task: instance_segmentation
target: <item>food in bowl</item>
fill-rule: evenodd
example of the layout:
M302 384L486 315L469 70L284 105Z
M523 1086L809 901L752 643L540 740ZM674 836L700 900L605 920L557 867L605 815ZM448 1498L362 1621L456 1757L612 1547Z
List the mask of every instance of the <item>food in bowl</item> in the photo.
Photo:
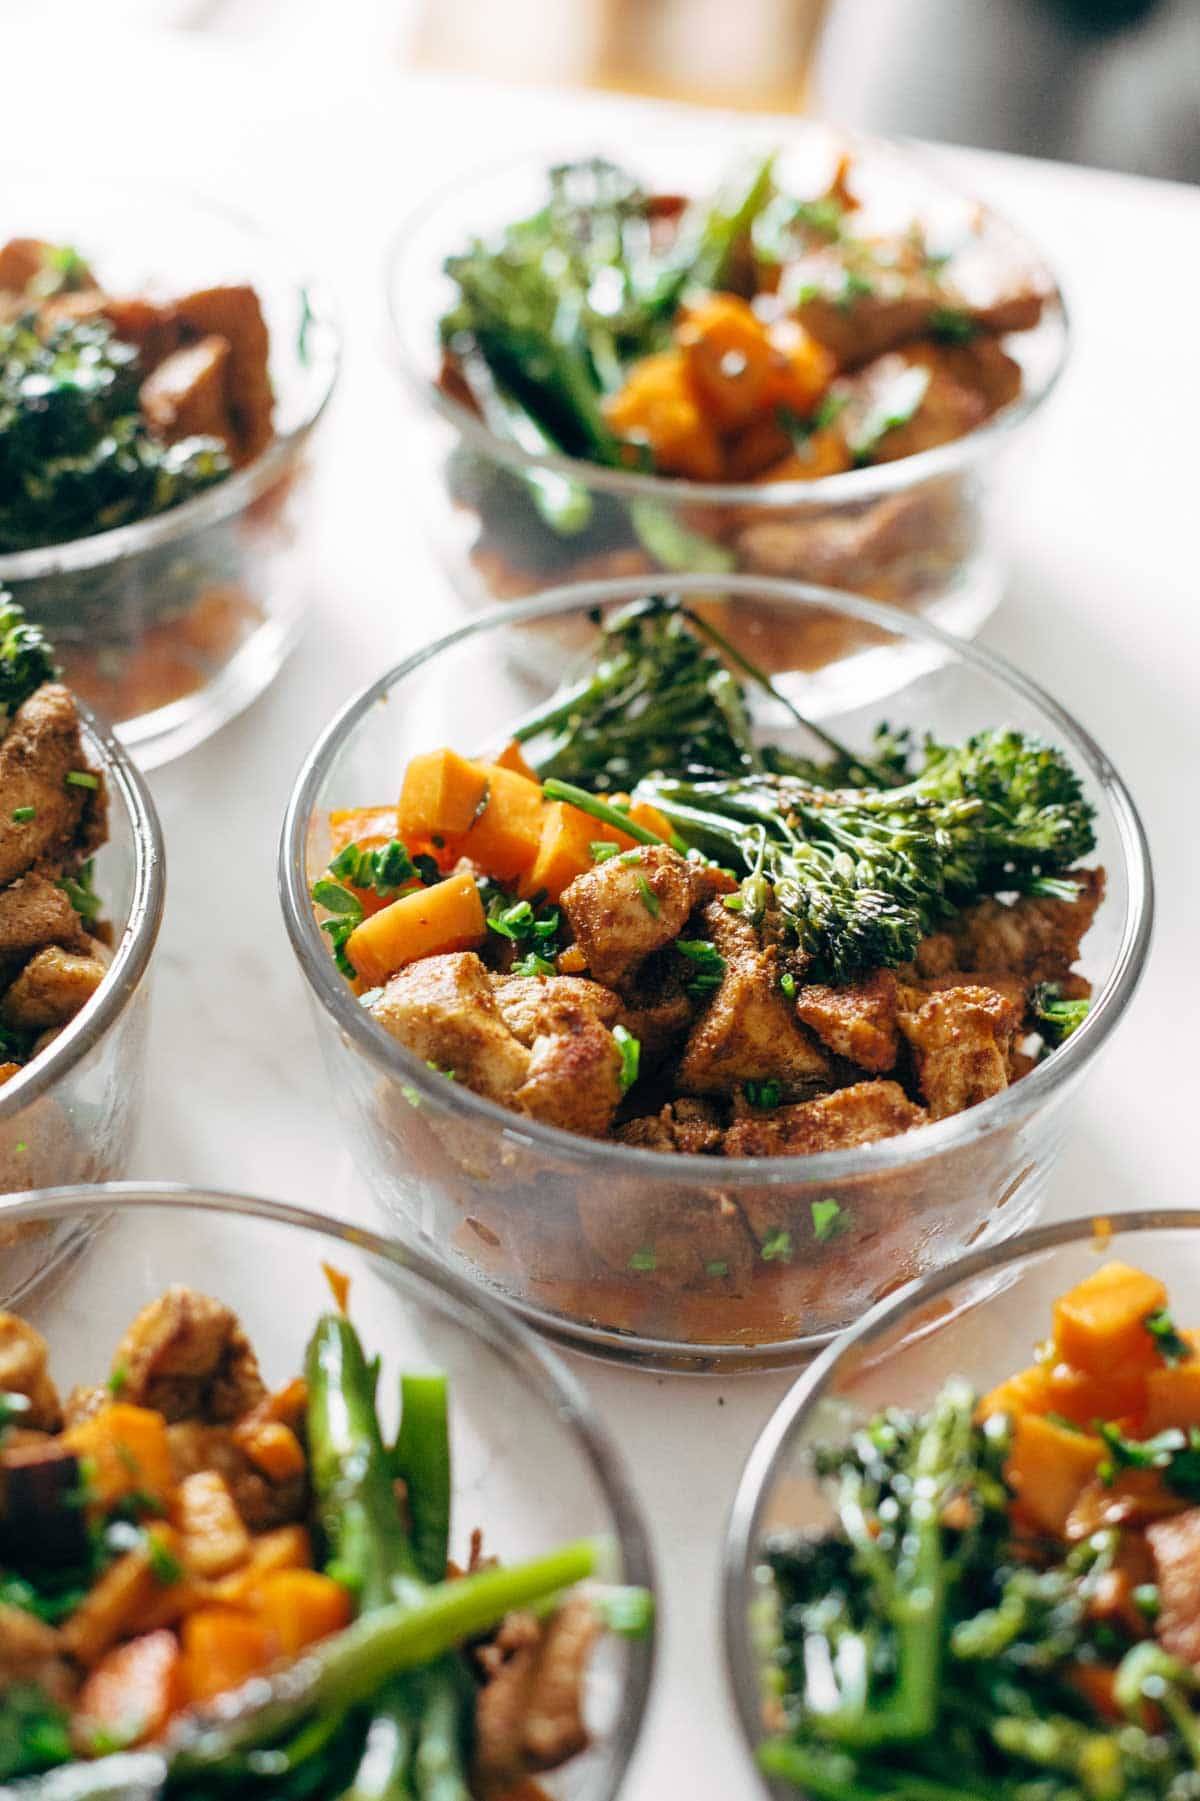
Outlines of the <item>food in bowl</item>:
M546 580L665 569L748 570L799 576L904 602L941 590L968 557L979 528L973 490L955 477L841 487L824 509L821 484L943 447L1016 410L1028 382L1013 340L1037 329L1055 294L1047 272L981 208L961 208L952 221L859 206L855 160L841 155L822 187L799 192L771 154L729 177L713 198L653 191L628 170L598 157L548 170L543 204L462 246L444 260L453 298L440 318L442 396L477 421L509 456L490 462L466 443L452 482L457 499L480 519L472 560L492 594L508 598ZM538 462L562 458L663 482L658 488L589 487L587 472Z
M480 1521L463 1568L450 1561L452 1481L448 1384L437 1374L401 1374L399 1430L386 1435L377 1408L380 1360L368 1357L348 1314L348 1280L328 1271L338 1306L315 1319L301 1369L285 1369L269 1387L238 1316L217 1298L176 1285L141 1310L119 1342L107 1374L59 1399L45 1338L17 1314L0 1314L0 1779L31 1776L75 1764L73 1793L280 1794L536 1797L532 1776L574 1758L588 1743L581 1696L590 1656L605 1625L633 1634L648 1629L650 1602L645 1590L579 1586L594 1574L599 1548L587 1539L506 1568L484 1553Z
M210 487L259 454L271 440L273 400L268 368L269 336L258 296L249 284L218 286L166 299L147 294L109 294L76 249L21 237L0 246L0 555L84 538L161 513Z
M745 1158L803 1155L867 1145L950 1117L1003 1091L1052 1052L1085 1018L1091 986L1073 965L1104 892L1104 871L1080 866L1094 846L1093 811L1067 758L1030 735L998 729L953 745L878 732L868 756L854 755L816 727L811 757L760 743L750 726L747 681L798 722L796 710L694 610L657 598L613 614L601 629L594 658L536 713L512 723L510 743L496 756L442 748L410 759L396 805L367 804L331 818L332 863L311 889L341 968L376 1024L449 1080L539 1123L651 1151Z
M93 886L93 858L108 837L105 775L90 766L82 741L80 716L73 692L61 683L47 639L0 589L0 1047L0 1085L9 1080L50 1047L64 1027L86 1007L106 979L111 933L103 919L103 902Z
M761 1569L773 1600L774 1680L760 1760L764 1771L823 1801L870 1796L1101 1798L1185 1797L1194 1785L1200 1601L1196 1578L1200 1541L1200 1333L1175 1324L1161 1280L1112 1260L1097 1267L1055 1303L1050 1336L1034 1350L1034 1362L980 1397L956 1376L920 1415L897 1405L863 1422L846 1442L811 1447L809 1461L827 1496L835 1523L817 1535L777 1534L764 1545Z

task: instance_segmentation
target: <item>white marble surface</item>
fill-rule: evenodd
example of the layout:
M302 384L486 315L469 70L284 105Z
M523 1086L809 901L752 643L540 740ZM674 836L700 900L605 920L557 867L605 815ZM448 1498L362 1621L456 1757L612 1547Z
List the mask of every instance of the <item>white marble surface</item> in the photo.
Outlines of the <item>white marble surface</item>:
M274 871L279 820L300 758L334 706L406 647L450 622L454 604L430 569L402 488L396 441L405 426L400 394L382 360L381 256L388 227L433 184L497 155L582 141L621 147L638 118L623 102L414 81L333 61L323 79L314 57L257 59L244 49L189 37L108 41L73 60L29 28L7 38L11 69L52 66L54 77L6 84L6 146L23 145L29 159L110 161L114 116L127 154L146 152L154 169L278 220L304 241L338 288L348 334L344 376L321 446L321 540L311 632L272 692L201 751L151 779L169 842L169 900L158 954L148 1113L132 1175L178 1179L329 1207L371 1208L346 1173L301 987L278 914ZM1089 1087L1051 1193L1056 1213L1192 1201L1190 1134L1196 1080L1187 1047L1197 994L1194 927L1199 841L1184 783L1197 772L1200 651L1196 571L1196 421L1200 390L1194 299L1200 199L1192 190L1007 158L945 152L948 161L1045 244L1070 293L1076 354L1030 460L1011 540L1012 589L986 640L1022 663L1086 723L1128 778L1150 828L1160 887L1159 931L1151 968L1137 1004ZM632 1801L724 1801L756 1790L730 1719L719 1652L715 1580L724 1516L744 1454L787 1380L777 1377L699 1382L580 1367L629 1460L654 1535L663 1593L660 1679L627 1791Z

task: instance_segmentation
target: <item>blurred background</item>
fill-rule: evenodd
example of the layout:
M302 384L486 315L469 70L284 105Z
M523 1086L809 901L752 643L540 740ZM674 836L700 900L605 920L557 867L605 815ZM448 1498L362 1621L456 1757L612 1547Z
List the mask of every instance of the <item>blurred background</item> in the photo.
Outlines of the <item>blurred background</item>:
M1200 181L1200 0L340 0L335 9L325 0L102 0L39 0L39 20L71 12L154 28L268 40L278 52L281 75L295 62L392 64L538 85L596 87L726 108L806 112L856 127L1018 152L1185 180Z

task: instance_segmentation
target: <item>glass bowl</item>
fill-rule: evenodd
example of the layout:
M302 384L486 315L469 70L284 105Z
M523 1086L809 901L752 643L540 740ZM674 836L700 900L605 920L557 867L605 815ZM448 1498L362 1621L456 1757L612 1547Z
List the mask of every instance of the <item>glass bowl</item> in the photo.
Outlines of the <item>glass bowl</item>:
M1124 1213L1046 1225L1002 1246L976 1250L953 1267L907 1286L868 1314L800 1376L762 1431L745 1466L730 1516L724 1560L723 1620L727 1669L742 1730L751 1752L766 1735L762 1720L773 1632L771 1584L760 1554L771 1532L824 1529L833 1517L810 1470L810 1451L817 1442L841 1442L864 1420L891 1403L918 1411L930 1404L950 1376L963 1375L981 1394L1029 1363L1034 1346L1049 1331L1053 1301L1109 1259L1125 1261L1158 1277L1167 1285L1174 1318L1183 1326L1200 1319L1200 1210L1183 1209ZM761 1777L762 1791L784 1801L797 1801L797 1788Z
M109 798L109 840L96 855L94 882L114 934L112 964L97 993L42 1054L0 1087L0 1194L120 1178L127 1170L143 1102L150 985L148 971L162 916L165 890L164 854L159 821L145 782L120 744L84 712L81 730L88 762L105 774ZM70 1244L76 1226L50 1227L13 1218L0 1205L0 1296L32 1278Z
M872 635L871 655L904 662L913 680L889 705L889 722L957 739L982 726L1033 729L1069 753L1097 810L1098 860L1108 868L1109 894L1084 945L1083 967L1096 986L1092 1012L1063 1048L1008 1090L959 1115L860 1149L763 1160L671 1155L589 1140L515 1116L433 1072L374 1023L335 968L308 893L328 862L330 809L392 803L411 755L446 743L469 755L506 739L508 722L544 699L558 682L563 637L584 641L597 614L655 592L650 581L579 585L483 618L416 653L353 699L322 733L299 775L283 828L280 877L285 919L310 992L333 1093L358 1167L410 1238L422 1236L545 1329L595 1350L668 1368L783 1362L805 1356L900 1282L950 1261L983 1234L1010 1234L1029 1221L1067 1130L1068 1101L1129 1002L1144 962L1151 926L1151 878L1144 836L1128 792L1097 745L1047 696L997 657L949 638L927 622L867 600L756 577L689 577L669 586L715 610L772 676L788 669L787 648L812 612L833 613ZM852 747L867 743L875 712L837 710L827 690L825 716ZM835 1197L854 1226L823 1243L811 1207ZM801 711L818 712L823 679L789 676L782 684ZM790 721L759 715L774 738L797 742Z
M921 611L959 635L972 636L997 602L1002 583L992 524L1006 503L1011 452L1058 378L1066 356L1067 328L1063 298L1036 248L1002 219L956 188L919 152L790 122L779 161L782 182L801 194L821 192L843 150L855 156L854 185L868 217L885 229L903 227L915 214L929 221L933 242L948 243L982 219L982 245L1035 270L1050 297L1039 327L1004 340L1024 371L1021 396L973 433L908 459L806 482L704 484L608 469L572 458L531 454L495 436L469 408L443 393L437 382L440 353L437 324L456 292L442 269L447 256L543 204L549 157L527 158L462 179L430 201L401 228L388 261L387 288L398 367L419 408L417 429L404 434L434 547L462 597L470 604L511 601L555 583L674 570L759 573L829 585ZM728 134L675 135L619 148L652 192L692 195L713 192L734 159ZM575 536L558 536L540 522L521 477L534 470L556 472L587 491L591 521ZM816 668L840 653L835 621L814 615L806 642L795 649L796 668ZM751 140L761 150L777 143L760 135Z
M0 236L28 234L78 246L112 293L178 294L227 281L249 281L259 293L271 336L270 369L275 395L275 437L254 461L190 501L156 517L68 543L0 555L0 581L52 637L70 684L136 754L143 767L154 767L192 748L253 700L272 680L297 638L307 606L312 523L307 487L307 445L337 376L339 337L330 304L283 246L240 217L167 188L91 186L63 176L6 183Z
M472 1528L481 1527L487 1552L514 1562L579 1537L600 1535L613 1546L613 1580L651 1587L653 1578L646 1533L620 1462L583 1391L559 1363L496 1307L439 1266L387 1239L304 1209L172 1185L116 1184L26 1195L4 1209L4 1219L36 1230L65 1229L91 1235L86 1255L62 1261L52 1277L15 1296L17 1310L47 1338L59 1389L96 1380L135 1312L173 1283L184 1282L224 1301L239 1314L271 1385L300 1370L311 1324L331 1303L324 1263L350 1277L352 1314L368 1348L382 1352L384 1409L400 1368L444 1370L450 1380L454 1498L451 1553L465 1566ZM618 1793L639 1732L651 1680L654 1640L607 1636L592 1662L586 1700L593 1742L587 1751L541 1781L551 1801L609 1801Z

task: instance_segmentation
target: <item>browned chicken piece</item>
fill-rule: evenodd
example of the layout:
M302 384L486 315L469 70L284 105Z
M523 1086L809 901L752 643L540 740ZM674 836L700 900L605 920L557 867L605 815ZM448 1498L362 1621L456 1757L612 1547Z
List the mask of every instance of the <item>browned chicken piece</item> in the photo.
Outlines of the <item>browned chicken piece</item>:
M981 392L955 378L939 359L936 346L922 346L920 355L909 349L893 350L871 361L859 372L836 383L834 391L845 404L837 422L853 455L863 452L872 463L899 460L962 437L982 423L989 409ZM924 380L925 386L910 417L910 389ZM880 432L878 423L894 417L899 422Z
M498 1785L516 1782L526 1773L553 1769L586 1748L589 1739L583 1715L584 1676L600 1624L586 1597L569 1597L543 1626L527 1615L518 1616L505 1639L505 1628L484 1654L490 1653L490 1673L476 1700L476 1775L488 1793L499 1793Z
M897 1082L877 1079L844 1088L801 1104L781 1107L771 1112L738 1121L726 1132L725 1151L728 1156L763 1157L810 1154L865 1145L906 1132L928 1121L928 1113L910 1101Z
M941 343L922 341L908 347L905 353L910 364L920 364L942 372L963 387L977 392L982 398L989 416L1012 402L1020 392L1023 376L1020 364L1006 352L994 336L981 334L963 343Z
M0 1390L26 1396L32 1405L22 1424L45 1432L57 1432L62 1426L62 1410L57 1390L48 1370L48 1348L45 1340L30 1324L10 1313L0 1311Z
M577 1199L581 1231L594 1255L605 1268L628 1281L632 1273L652 1278L652 1285L697 1286L713 1279L729 1279L735 1288L742 1288L750 1277L756 1253L743 1212L720 1188L704 1189L691 1182L677 1188L648 1190L643 1183L626 1180L622 1187L581 1185ZM719 1166L714 1168L714 1183L719 1180Z
M840 987L811 984L799 988L794 1007L798 1017L832 1053L874 1073L884 1073L895 1066L899 1044L897 1024L897 980L893 970L878 970L863 980Z
M48 255L55 247L41 239L18 237L8 240L0 249L0 294L22 296L42 272Z
M536 1038L557 1030L564 1012L573 1019L587 1013L606 1026L615 1023L620 1011L619 997L599 983L578 977L503 976L493 979L496 1001L506 1026L523 1045L531 1049Z
M305 1473L273 1483L248 1457L234 1439L231 1426L188 1419L168 1426L168 1440L175 1482L182 1483L193 1475L214 1471L221 1476L232 1495L240 1517L254 1533L305 1519L308 1503L308 1485Z
M212 334L169 354L142 383L139 396L141 412L152 432L170 444L194 435L219 437L236 453L236 433L230 409L229 377L230 347L226 339Z
M617 1129L615 1136L621 1142L634 1147L688 1155L717 1155L723 1148L723 1127L716 1108L711 1103L698 1098L680 1097L667 1103L655 1114L631 1119Z
M248 462L263 450L272 437L273 398L269 370L269 337L258 296L249 285L228 285L197 291L176 301L172 314L187 338L222 337L229 344L228 391L237 436L236 457L239 462Z
M395 1038L422 1059L450 1072L472 1091L502 1105L513 1105L513 1097L530 1074L530 1052L511 1031L502 1014L488 972L478 956L469 951L426 957L395 974L370 1008L374 1018Z
M64 892L55 883L39 873L32 872L0 891L0 965L22 962L34 952L48 945L56 944L68 949L83 951L88 943L79 918Z
M1159 1604L1156 1635L1166 1651L1200 1670L1200 1508L1192 1508L1174 1517L1157 1521L1147 1527L1146 1536L1154 1562Z
M84 954L67 951L53 944L36 953L0 1000L0 1020L18 1029L36 1031L63 1024L74 1018L103 982L106 972L106 963L91 952Z
M102 792L66 782L69 772L88 770L75 700L69 689L58 683L47 683L38 688L17 711L0 745L0 789L5 799L0 814L0 886L10 882L37 863L61 863L87 825L90 812L103 806ZM31 807L34 816L23 820L13 816Z
M776 1079L790 1097L828 1082L831 1064L818 1043L798 1021L793 1008L780 989L779 949L776 945L763 946L754 925L717 901L703 909L704 933L715 945L726 966L719 988L691 1031L678 1070L679 1089L696 1094L730 1094L750 1080Z
M561 907L594 980L612 986L619 986L650 956L680 934L696 902L696 877L685 859L666 846L645 846L600 863L571 882L562 896Z
M659 959L652 959L625 987L619 999L617 1022L638 1039L640 1047L640 1070L643 1075L659 1066L678 1049L694 1018L698 1005L686 995L679 971L654 968Z
M521 1112L543 1123L586 1136L600 1137L606 1134L621 1100L622 1055L611 1033L588 1007L565 1001L557 1007L544 1032L533 1040L526 1079L512 1097L512 1104Z
M1077 884L1077 896L1070 901L1023 895L1008 903L989 897L963 910L943 931L929 937L917 949L916 968L921 977L941 976L957 968L987 976L992 972L1024 977L1030 982L1061 979L1068 974L1105 893L1105 873L1099 869L1071 871L1069 878Z
M860 512L830 511L808 519L801 516L747 524L737 535L738 552L747 565L760 572L784 575L804 574L805 579L869 591L884 570L907 556L927 554L932 541L953 543L961 511L961 499L943 484L926 484L914 491L888 496Z
M1021 1009L998 991L984 986L958 986L926 994L919 990L901 990L900 1029L913 1050L919 1084L934 1120L957 1114L1008 1087L1012 1045L1021 1022Z
M63 1405L63 1428L68 1429L93 1417L112 1402L113 1397L107 1386L77 1385L69 1392Z
M62 1639L57 1631L24 1608L0 1603L0 1696L11 1687L28 1684L35 1686L61 1705L69 1701L74 1685L69 1666L63 1655Z
M173 1285L140 1312L119 1342L112 1368L120 1375L122 1400L161 1412L169 1422L195 1418L215 1423L237 1420L259 1402L266 1392L252 1347L233 1311L221 1302L181 1285Z

